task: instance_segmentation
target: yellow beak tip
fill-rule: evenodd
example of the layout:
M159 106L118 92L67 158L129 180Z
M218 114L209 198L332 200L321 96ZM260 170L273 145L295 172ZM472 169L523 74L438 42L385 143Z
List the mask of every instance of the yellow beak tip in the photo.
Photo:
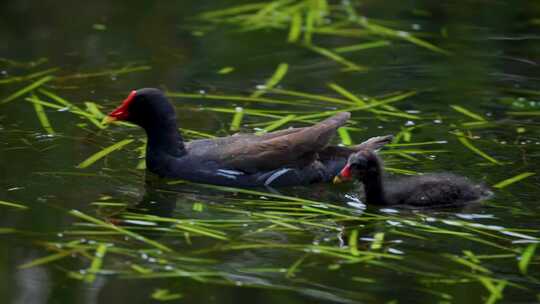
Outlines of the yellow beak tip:
M107 116L105 116L102 121L102 124L109 124L117 120L115 117Z
M335 176L333 180L333 184L338 184L342 182L341 178L339 176Z

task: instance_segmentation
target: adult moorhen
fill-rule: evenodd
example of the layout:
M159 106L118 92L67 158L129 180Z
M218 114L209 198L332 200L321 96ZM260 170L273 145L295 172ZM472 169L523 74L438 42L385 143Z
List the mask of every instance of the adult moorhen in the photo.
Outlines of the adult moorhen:
M365 149L378 149L390 141L392 136L373 137L361 144L350 148L327 145L337 128L345 124L351 114L347 112L342 112L310 127L286 129L258 136L253 134L236 134L232 136L184 142L177 126L175 109L160 90L151 87L132 91L119 107L109 114L106 121L122 120L136 124L145 130L148 138L146 153L146 162L148 170L162 177L180 178L196 182L222 185L247 187L262 186L286 186L306 184L331 180L345 164L348 156L354 152Z
M417 207L445 207L462 206L468 203L481 201L492 196L492 192L483 185L473 183L464 177L446 173L430 174L402 178L388 182L383 180L382 162L374 151L364 150L350 155L347 163L335 178L334 183L356 178L364 184L367 204L386 205L399 205Z

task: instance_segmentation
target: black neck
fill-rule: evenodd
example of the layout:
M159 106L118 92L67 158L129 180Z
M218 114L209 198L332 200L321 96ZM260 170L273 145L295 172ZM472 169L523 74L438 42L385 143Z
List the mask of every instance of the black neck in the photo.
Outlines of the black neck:
M152 151L154 153L165 153L172 156L177 157L183 156L185 153L183 139L177 128L176 119L174 118L157 122L148 127L145 128L148 140L147 145L147 153Z
M388 202L386 198L385 193L384 185L382 179L382 168L378 165L369 169L363 180L366 196L366 200L367 204L384 205L388 205Z

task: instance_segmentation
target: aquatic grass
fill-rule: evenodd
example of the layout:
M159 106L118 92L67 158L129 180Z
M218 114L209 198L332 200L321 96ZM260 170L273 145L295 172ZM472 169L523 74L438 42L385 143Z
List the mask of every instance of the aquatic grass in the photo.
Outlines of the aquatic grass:
M534 243L529 245L523 250L523 251L520 257L519 258L518 267L521 273L525 275L527 274L530 262L531 262L536 250L538 243Z
M373 23L372 21L368 21L368 18L362 17L357 19L358 24L363 27L375 34L383 36L388 37L405 40L418 46L425 48L434 52L446 55L452 55L452 53L448 51L434 45L426 41L416 37L408 32L404 31L399 31L388 28L378 24Z
M492 186L494 188L501 189L518 182L520 181L536 174L535 172L525 172L504 180L500 182L499 182Z
M4 200L0 200L0 206L4 206L13 208L18 209L25 210L29 209L29 207L22 204L5 201Z
M298 12L296 12L292 14L289 33L288 34L287 40L289 43L293 43L298 42L300 37L301 37L302 27L302 14Z
M153 291L151 295L151 298L155 300L162 301L169 301L181 299L184 296L180 293L174 293L168 290L169 289L164 289L158 288Z
M58 111L62 111L66 110L72 113L83 117L100 129L104 129L105 127L100 121L101 118L96 117L95 114L89 113L85 111L61 97L47 90L39 89L38 92L58 103L56 104L49 102L44 101L37 96L33 96L29 98L26 98L27 101L51 108L55 109Z
M502 293L508 282L504 280L495 280L489 277L483 276L477 276L478 281L490 292L490 294L488 298L485 302L485 304L492 304L497 302L498 300L503 299L503 295Z
M205 94L194 94L190 93L170 92L165 92L166 96L174 98L206 99L211 100L225 101L248 102L260 103L267 104L274 104L289 105L294 104L289 101L273 99L274 98L260 97L250 97L234 95L227 95ZM302 106L305 106L305 103L302 103Z
M11 67L27 69L31 69L41 65L48 62L49 58L41 57L35 60L25 61L20 61L6 58L0 57L0 64L6 65Z
M347 46L337 47L333 49L334 52L339 53L346 53L359 51L369 49L382 47L389 46L393 43L387 40L377 40L379 41L375 41L357 44Z
M20 269L25 269L50 263L76 254L80 253L86 249L80 248L73 248L69 250L63 250L57 247L50 247L59 252L50 255L35 259L29 262L22 264L17 267ZM76 240L69 243L69 246L74 246L80 244L81 242L80 240Z
M398 40L403 40L418 46L440 54L450 55L450 52L415 36L408 32L396 30L374 23L356 13L356 8L348 2L330 5L327 1L299 0L301 1L278 0L265 3L258 3L235 6L219 10L206 12L199 16L202 21L212 24L232 24L238 26L241 31L250 31L270 29L277 29L285 32L287 43L301 43L301 46L346 66L348 70L366 70L366 69L343 58L332 51L323 47L313 45L314 34L353 38L364 37L375 38L381 36ZM390 45L389 40L379 40L366 43L333 48L337 51L343 53ZM332 20L325 23L324 20Z
M233 72L234 72L235 68L230 66L227 66L222 68L216 73L223 75L229 74Z
M460 113L473 119L474 120L481 122L486 122L486 119L483 117L463 107L456 105L450 105L451 108Z
M316 94L313 94L305 92L275 88L270 91L273 93L297 97L305 98L309 100L316 100L320 101L333 103L350 106L354 105L356 104L352 102L347 100Z
M364 66L354 63L346 59L340 55L330 50L323 47L312 45L305 46L310 50L339 64L344 66L344 71L349 71L364 72L368 70L368 68Z
M269 124L264 128L260 130L255 133L257 135L261 135L272 131L277 129L281 127L287 123L295 119L297 116L293 114L285 116L282 118L274 121Z
M350 100L355 104L360 106L364 106L368 104L363 100L352 93L343 87L335 83L329 83L328 86L330 88L346 98Z
M123 140L118 142L105 148L100 151L95 153L80 163L76 166L77 168L82 169L89 167L97 161L117 150L121 149L125 146L133 142L135 140L131 139L125 139Z
M49 75L44 77L43 77L23 88L0 100L0 105L5 104L25 95L36 89L55 78L54 76Z
M269 90L273 88L284 78L287 73L289 66L287 63L280 63L276 69L274 73L265 83L265 84L261 86L261 88L251 94L250 97L252 97L256 98L261 96L267 92Z
M359 256L360 254L359 250L358 249L358 229L353 229L350 234L349 236L348 243L348 247L349 245L351 255L355 256Z
M486 274L490 274L493 272L492 271L478 264L461 257L456 255L443 254L443 256L445 256L451 260L466 267L467 267L472 270Z
M502 163L487 154L472 144L465 135L461 132L456 132L455 134L460 142L466 147L473 152L478 155L492 163L498 165L502 165Z
M39 121L44 130L50 135L55 135L55 132L52 127L43 107L42 104L33 102L34 109L35 111ZM37 99L37 96L34 94L32 94L32 99Z
M229 130L232 131L238 131L240 128L244 114L244 109L241 107L236 107L234 113L234 114Z
M385 233L383 232L378 232L374 235L372 244L370 245L370 249L373 250L377 250L381 249L383 244Z
M519 116L540 116L540 111L511 111L507 112L508 115Z
M200 15L201 18L206 19L212 19L220 17L225 17L231 15L235 15L243 13L256 11L265 7L268 2L260 2L254 3L244 4L223 9L214 10L205 12Z
M89 268L87 270L86 268L84 279L83 279L85 283L91 283L95 281L96 275L100 270L102 266L104 257L107 251L107 249L108 245L106 244L100 243L102 244L99 244L95 252L94 257Z
M27 75L21 76L15 76L3 79L0 79L0 85L3 84L8 84L16 82L22 82L30 80L47 75L52 74L60 69L58 68L50 68L45 70L32 73Z
M347 128L343 127L341 127L337 129L338 133L339 136L343 145L348 146L352 145L352 140L348 131Z
M98 105L96 103L86 101L88 102L84 102L87 112L94 116L98 121L102 120L106 115L100 110Z
M149 70L153 67L147 65L136 66L128 65L121 68L116 69L112 69L101 71L96 72L78 73L67 75L57 77L56 80L59 81L73 80L93 78L109 76L108 77L114 76L115 77L119 75L145 71Z
M97 225L103 228L114 231L119 232L127 236L134 238L134 239L161 250L168 252L172 252L173 250L166 246L155 241L149 239L141 235L128 230L121 227L116 226L113 224L105 222L96 218L92 217L77 210L72 210L67 213L73 216L92 223Z

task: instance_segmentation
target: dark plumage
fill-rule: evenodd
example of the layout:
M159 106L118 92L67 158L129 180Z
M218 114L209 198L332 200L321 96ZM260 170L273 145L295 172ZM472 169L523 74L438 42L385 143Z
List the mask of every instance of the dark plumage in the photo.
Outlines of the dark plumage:
M429 174L417 176L405 177L389 181L383 180L383 175L382 162L373 151L366 150L355 153L350 156L346 165L337 177L336 180L356 178L364 184L367 204L388 205L406 205L418 207L430 207L459 206L470 202L479 201L488 198L493 194L483 185L473 183L464 177L448 173Z
M108 120L122 120L131 122L145 129L148 138L146 154L146 161L148 170L162 177L172 177L205 183L236 186L282 186L306 184L331 180L345 164L348 156L352 153L364 149L378 149L391 140L391 136L374 137L357 146L349 148L328 145L337 128L345 124L351 114L347 112L339 113L310 127L289 129L273 132L260 136L252 134L238 134L226 137L185 142L178 130L174 108L160 90L149 88L133 91L119 107L109 114Z

